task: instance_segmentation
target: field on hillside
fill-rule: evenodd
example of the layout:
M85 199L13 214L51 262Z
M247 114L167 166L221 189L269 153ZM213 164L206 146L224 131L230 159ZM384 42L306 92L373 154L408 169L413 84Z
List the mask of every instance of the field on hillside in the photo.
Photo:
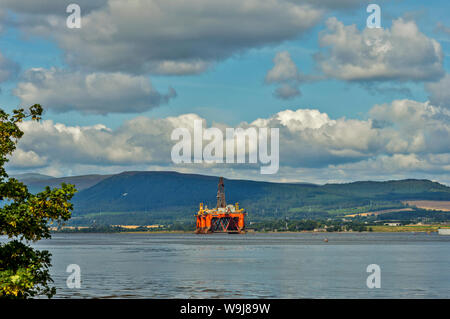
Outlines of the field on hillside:
M450 201L443 201L423 200L414 200L410 201L406 201L402 203L407 204L411 206L415 206L419 208L430 210L450 211Z
M371 211L365 213L361 213L345 215L345 217L349 217L366 216L375 216L388 213L399 212L413 211L413 209L409 207L407 208L389 209L385 210Z
M444 228L449 226L447 225L414 225L396 226L378 225L376 226L369 226L371 227L373 232L437 232L439 228Z

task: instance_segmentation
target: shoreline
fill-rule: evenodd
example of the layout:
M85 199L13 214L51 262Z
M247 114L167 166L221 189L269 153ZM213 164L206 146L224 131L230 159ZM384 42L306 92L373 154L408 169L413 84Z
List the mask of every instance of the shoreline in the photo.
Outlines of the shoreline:
M252 234L296 234L300 233L313 234L334 234L332 233L341 234L355 234L378 233L438 233L438 227L429 228L431 229L409 229L397 230L399 229L385 230L361 231L362 232L354 231L341 231L325 232L303 231L250 231L240 235ZM52 234L69 233L86 234L90 233L101 234L196 234L195 231L129 231L107 232L89 232L79 231L67 232L62 231L58 232L52 232ZM212 233L210 234L197 234L200 235L228 234L226 233ZM439 227L442 228L450 228L450 227ZM238 235L240 234L232 234L234 235Z

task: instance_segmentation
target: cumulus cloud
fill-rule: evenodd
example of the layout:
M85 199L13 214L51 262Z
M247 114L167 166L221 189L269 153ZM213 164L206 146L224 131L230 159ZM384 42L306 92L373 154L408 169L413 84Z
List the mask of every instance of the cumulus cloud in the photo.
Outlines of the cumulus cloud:
M274 67L270 70L268 72L266 76L266 83L274 83L288 81L300 81L301 77L298 68L292 60L290 55L288 51L284 51L276 54L274 61Z
M440 81L427 83L426 88L429 94L429 98L432 103L436 105L445 107L450 108L450 74L447 73Z
M176 117L170 117L163 119L153 119L145 117L138 117L128 121L118 128L114 130L102 124L91 126L70 126L48 120L39 122L25 121L20 125L25 134L18 144L18 149L14 154L9 165L23 167L27 157L36 159L29 162L30 167L34 167L36 162L42 163L37 159L47 159L47 166L57 165L69 167L76 164L81 165L104 166L115 165L166 164L170 163L170 153L172 142L169 135L175 127L192 127L194 120L201 118L194 114L186 114Z
M276 89L274 93L274 95L278 98L286 100L291 99L297 96L301 96L301 92L297 86L290 84L283 84L277 88Z
M373 120L383 123L382 130L391 134L393 138L386 144L386 151L392 154L395 153L446 153L450 152L450 145L448 142L450 139L450 111L446 109L432 105L428 102L423 103L410 100L396 100L389 104L375 105L370 112L370 115Z
M424 35L418 28L414 21L408 21L401 18L393 21L391 29L371 29L367 28L360 32L355 25L346 26L334 17L328 19L326 23L327 29L320 36L320 45L329 51L316 55L319 65L324 73L331 77L348 81L360 81L364 82L389 80L396 81L435 81L443 76L443 54L441 46L437 41Z
M13 162L12 160L12 166L16 168L37 168L45 166L48 162L48 157L46 156L40 156L35 152L33 150L25 151L23 149L19 148L14 152Z
M294 171L314 179L312 172L317 172L317 177L343 180L385 176L410 177L428 175L450 174L450 110L429 104L410 100L396 100L391 103L377 105L372 108L367 120L339 118L333 120L325 113L312 109L283 110L267 118L260 118L250 123L242 122L237 126L245 129L250 127L259 128L266 127L279 128L280 138L280 174ZM174 166L170 157L172 146L176 143L170 139L173 129L182 127L187 128L192 132L194 120L202 120L205 126L206 121L194 113L160 119L139 117L128 121L118 128L112 129L104 125L86 126L70 126L50 121L21 123L25 134L18 146L18 153L13 156L9 167L25 169L28 158L30 168L41 166L44 172L54 169L65 171L80 167L103 171L109 169L113 171L135 169L183 169L187 171L208 172L241 172L242 176L250 176L254 165L206 164ZM215 128L231 127L225 123L214 123ZM306 180L300 175L297 180ZM204 147L209 141L204 141ZM259 174L259 170L252 174Z
M176 95L175 89L169 88L169 93L163 94L153 88L148 78L143 76L134 76L118 72L112 73L106 73L102 72L92 73L73 72L56 68L47 69L37 68L26 71L14 92L24 105L39 103L57 112L63 112L74 110L89 113L105 114L110 113L126 113L143 112L166 103Z
M396 100L390 103L375 105L369 112L371 118L375 120L379 120L398 125L404 128L421 128L428 125L435 127L440 123L447 126L450 122L450 111L431 104L430 102L421 102L405 99L403 100Z
M156 74L167 75L177 75L194 74L198 74L203 72L208 69L211 65L211 63L198 60L200 61L186 62L164 61L156 64L152 71L152 72Z
M251 124L261 127L278 127L280 130L280 163L290 166L313 167L318 167L334 163L341 163L358 161L372 155L377 153L382 147L383 139L381 138L378 130L373 129L370 121L363 121L351 119L330 119L328 115L317 110L303 109L299 109L294 111L290 110L282 111L267 119L258 119Z
M324 12L324 8L319 8L306 1L295 2L287 0L273 1L233 0L225 2L218 0L197 0L188 2L181 0L163 1L159 0L141 1L123 1L119 0L95 1L96 6L88 11L82 11L82 28L74 30L65 27L67 14L56 5L47 11L35 8L20 0L8 1L5 6L18 14L17 24L28 32L45 36L55 39L64 51L67 59L71 64L101 71L142 73L147 72L170 74L187 74L198 73L206 69L210 64L224 59L248 49L274 44L298 37L318 23ZM83 10L84 4L79 4Z
M425 159L420 156L416 154L394 154L392 155L382 155L378 157L362 161L358 163L338 165L337 168L340 169L344 169L350 167L355 170L366 170L375 172L379 172L381 171L389 173L403 172L407 171L412 172L425 170L431 166Z
M277 53L273 60L274 64L273 68L268 71L265 78L265 82L269 84L280 84L275 91L275 96L281 99L290 99L301 95L299 88L300 83L304 80L304 77L298 69L296 65L293 61L288 51L283 51Z

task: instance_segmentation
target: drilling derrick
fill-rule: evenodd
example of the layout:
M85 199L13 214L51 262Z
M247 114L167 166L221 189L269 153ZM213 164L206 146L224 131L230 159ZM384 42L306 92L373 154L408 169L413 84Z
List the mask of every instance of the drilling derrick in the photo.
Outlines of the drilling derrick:
M244 209L240 208L238 202L234 205L226 205L223 176L219 178L217 197L217 208L209 209L201 203L200 204L199 210L196 216L197 220L196 225L196 233L200 234L215 233L245 233L245 215L247 214Z
M216 208L225 208L226 206L225 195L224 186L223 177L220 177L219 180L217 196L217 204Z

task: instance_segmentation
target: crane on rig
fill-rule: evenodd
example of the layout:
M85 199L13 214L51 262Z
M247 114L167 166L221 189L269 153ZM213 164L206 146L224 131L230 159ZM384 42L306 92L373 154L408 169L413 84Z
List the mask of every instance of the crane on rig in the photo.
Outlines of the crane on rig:
M208 207L202 203L200 203L198 212L196 215L196 234L221 233L245 233L245 215L247 215L246 211L239 207L239 203L232 205L227 205L225 198L225 190L223 177L219 178L217 197L217 203L216 207L212 209L208 209Z

